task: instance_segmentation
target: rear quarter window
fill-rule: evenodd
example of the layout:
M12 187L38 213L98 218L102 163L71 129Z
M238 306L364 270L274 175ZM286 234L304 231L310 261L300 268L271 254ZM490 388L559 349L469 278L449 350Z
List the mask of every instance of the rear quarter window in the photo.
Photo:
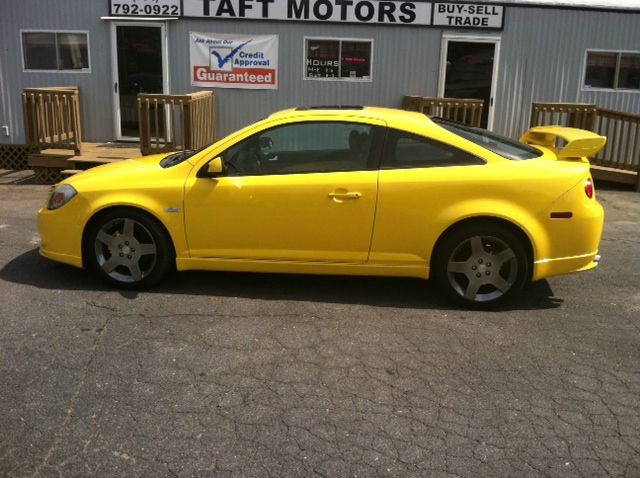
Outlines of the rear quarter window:
M483 160L469 153L446 144L420 136L397 130L388 130L382 169L442 167L486 164Z

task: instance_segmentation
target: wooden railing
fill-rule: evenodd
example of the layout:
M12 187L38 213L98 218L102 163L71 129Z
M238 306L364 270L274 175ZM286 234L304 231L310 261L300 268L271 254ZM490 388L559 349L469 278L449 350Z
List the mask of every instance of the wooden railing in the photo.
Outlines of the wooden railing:
M403 100L402 108L411 111L418 111L430 116L436 116L470 125L479 127L481 124L484 101L476 99L440 98L430 97L405 96Z
M598 108L597 113L597 119L594 131L607 137L607 143L601 152L592 160L592 164L623 170L640 172L640 116L606 109Z
M39 150L51 148L66 149L74 150L76 155L80 153L82 142L80 115L80 95L78 87L52 87L48 88L27 88L23 90L22 97L26 144Z
M530 126L545 125L559 125L586 129L607 137L607 144L595 157L589 159L592 165L608 168L622 172L636 174L606 174L602 171L597 172L604 178L635 185L637 190L640 190L640 115L626 113L600 108L593 104L551 103L533 103Z
M184 95L138 94L138 103L140 148L143 155L187 149L196 149L212 143L215 138L215 99L212 91L203 91Z
M545 103L537 102L532 104L532 108L530 122L530 126L545 125L561 125L590 130L594 130L597 113L597 108L595 104L550 103Z

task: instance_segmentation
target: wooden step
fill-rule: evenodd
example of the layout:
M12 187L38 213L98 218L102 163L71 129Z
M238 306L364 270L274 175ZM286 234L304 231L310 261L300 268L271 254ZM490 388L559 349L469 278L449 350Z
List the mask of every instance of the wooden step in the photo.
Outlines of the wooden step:
M69 162L76 164L107 164L122 161L127 158L110 158L102 157L88 158L80 156L76 156L78 157L73 157L68 159Z
M30 167L40 167L63 168L67 168L71 164L67 161L74 156L72 155L68 156L62 155L47 155L39 153L40 154L32 154L28 156L27 163Z
M39 151L41 152L36 154L51 156L74 156L75 154L74 150L69 149L65 149L49 148L50 149L46 149Z
M125 159L101 158L93 158L75 157L68 160L68 164L73 168L79 170L86 170L94 167L117 162L122 161Z
M64 177L68 177L76 174L82 172L82 170L72 169L61 170L61 175Z
M34 170L36 177L36 182L43 184L51 184L57 182L63 177L67 177L93 167L128 159L141 157L140 151L136 144L104 143L83 143L81 152L76 155L73 150L52 148L30 155L27 160L29 167Z
M635 185L639 184L638 172L618 169L595 165L591 165L591 170L592 176L596 179L631 185Z

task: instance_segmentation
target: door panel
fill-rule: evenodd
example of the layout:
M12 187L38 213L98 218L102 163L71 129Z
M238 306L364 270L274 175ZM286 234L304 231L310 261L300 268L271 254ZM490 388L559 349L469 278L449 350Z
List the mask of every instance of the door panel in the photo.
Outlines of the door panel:
M370 254L369 262L395 266L416 266L428 268L431 250L440 233L450 226L452 218L462 217L481 207L477 199L484 190L485 196L492 186L489 178L490 168L486 165L461 166L382 170L380 174L379 201L376 214L375 225Z
M346 121L342 118L321 117L313 120L284 122L259 131L237 142L221 153L226 175L215 179L193 178L188 181L185 196L186 230L192 257L229 258L267 260L364 263L368 256L377 196L378 161L383 137L380 122L360 120Z
M187 187L185 202L186 230L192 257L303 261L366 262L371 238L377 191L377 171L346 172L274 175L191 179Z

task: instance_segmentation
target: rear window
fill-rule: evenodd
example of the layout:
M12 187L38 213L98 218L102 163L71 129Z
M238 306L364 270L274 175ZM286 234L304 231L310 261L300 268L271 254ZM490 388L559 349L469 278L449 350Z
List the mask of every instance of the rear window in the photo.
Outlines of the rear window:
M523 144L506 137L482 129L460 124L439 118L431 118L435 123L453 133L477 144L499 155L511 160L524 160L536 158L542 156L542 152L532 147Z

